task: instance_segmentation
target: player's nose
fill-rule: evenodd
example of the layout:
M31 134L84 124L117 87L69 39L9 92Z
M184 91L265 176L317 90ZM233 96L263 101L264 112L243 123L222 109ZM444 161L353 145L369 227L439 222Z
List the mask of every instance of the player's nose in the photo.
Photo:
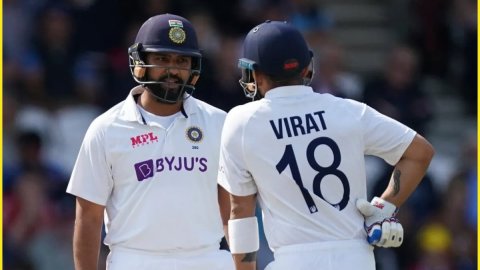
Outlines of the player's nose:
M169 67L167 71L169 75L177 75L179 73L179 69L173 65L170 67Z

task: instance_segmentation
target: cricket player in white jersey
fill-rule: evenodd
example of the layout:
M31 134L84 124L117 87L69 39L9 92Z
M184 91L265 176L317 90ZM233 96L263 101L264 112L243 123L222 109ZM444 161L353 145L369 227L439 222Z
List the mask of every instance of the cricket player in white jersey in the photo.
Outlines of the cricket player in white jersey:
M224 234L219 207L219 197L224 199L220 203L229 203L227 191L223 197L218 190L217 180L220 136L226 113L191 96L201 70L201 54L198 48L196 33L189 21L182 17L170 14L165 14L151 17L141 26L134 44L129 49L130 66L133 77L140 85L133 89L125 100L94 120L86 134L66 191L77 197L74 237L74 258L76 270L88 270L97 269L103 219L105 223L106 235L104 242L111 249L106 263L108 270L225 270L234 269L233 259L228 251L219 250L219 244Z
M300 32L286 22L268 21L253 28L246 36L243 47L243 57L238 62L243 74L240 82L249 97L259 95L264 98L233 108L227 115L222 134L219 173L219 182L231 195L231 212L228 224L229 244L238 270L255 269L255 256L259 246L257 222L254 212L257 197L262 209L265 232L269 246L274 252L274 261L268 265L267 270L370 270L375 269L373 246L396 247L403 242L403 228L395 216L397 210L406 200L422 179L434 153L432 146L421 136L408 127L379 113L365 104L324 94L315 93L308 83L313 75L312 54ZM370 204L366 199L367 190L364 155L372 155L380 157L390 164L395 165L390 184L381 197L374 197Z

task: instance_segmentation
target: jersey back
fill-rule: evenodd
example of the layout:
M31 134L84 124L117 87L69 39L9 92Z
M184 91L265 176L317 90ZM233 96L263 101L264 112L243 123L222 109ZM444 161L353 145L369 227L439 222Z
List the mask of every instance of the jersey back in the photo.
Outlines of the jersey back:
M363 218L354 205L357 198L366 198L365 155L377 155L392 164L396 163L412 140L415 132L402 124L379 113L364 104L350 100L338 98L328 94L316 94L310 87L298 86L275 88L268 92L264 99L238 107L231 111L227 117L222 136L219 182L235 195L246 195L258 192L260 203L263 211L265 233L271 248L302 243L348 239L364 239Z

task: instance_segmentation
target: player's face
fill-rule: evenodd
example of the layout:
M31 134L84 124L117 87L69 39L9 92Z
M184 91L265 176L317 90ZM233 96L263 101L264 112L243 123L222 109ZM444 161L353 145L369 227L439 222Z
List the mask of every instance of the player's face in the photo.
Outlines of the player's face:
M188 79L190 75L192 62L191 57L172 53L149 53L146 60L148 65L155 65L159 67L151 67L147 69L148 75L150 79L155 81L164 82L163 86L170 90L180 89L180 85L184 84Z

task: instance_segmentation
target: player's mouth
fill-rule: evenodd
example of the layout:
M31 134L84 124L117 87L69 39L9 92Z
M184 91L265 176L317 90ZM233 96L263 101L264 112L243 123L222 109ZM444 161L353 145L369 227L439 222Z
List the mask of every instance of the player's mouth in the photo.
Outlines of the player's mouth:
M164 85L168 88L175 88L182 84L183 82L184 81L175 76L167 76L163 78L160 81L164 83Z

